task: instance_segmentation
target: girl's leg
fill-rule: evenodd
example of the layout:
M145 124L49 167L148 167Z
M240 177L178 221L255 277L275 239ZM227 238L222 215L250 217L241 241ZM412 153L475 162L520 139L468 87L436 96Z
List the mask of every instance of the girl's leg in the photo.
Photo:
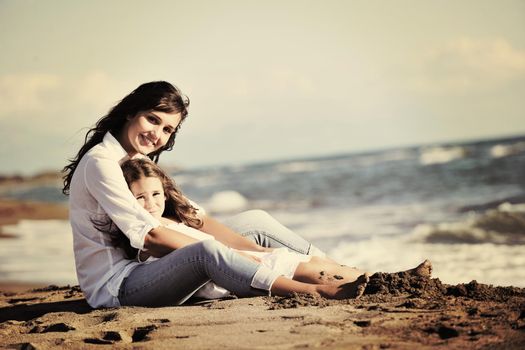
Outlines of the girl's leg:
M302 237L289 229L283 225L263 210L248 210L224 221L224 223L236 232L253 241L259 245L264 247L275 248L285 247L295 252L306 255L325 256L325 254Z
M297 281L281 276L275 280L271 288L272 293L276 295L288 295L293 292L313 294L318 294L326 298L335 299L359 298L364 292L369 279L368 274L363 274L356 279L355 281L347 283L341 283L337 285L329 284L314 284Z
M267 291L252 287L256 274L266 283L273 281L278 277L270 270L252 260L238 254L217 241L213 240L205 240L176 250L156 261L136 267L123 282L119 291L119 300L122 305L155 306L181 304L206 283L211 280L230 291L239 296L247 296L268 295L271 284L260 283L258 288L266 288Z

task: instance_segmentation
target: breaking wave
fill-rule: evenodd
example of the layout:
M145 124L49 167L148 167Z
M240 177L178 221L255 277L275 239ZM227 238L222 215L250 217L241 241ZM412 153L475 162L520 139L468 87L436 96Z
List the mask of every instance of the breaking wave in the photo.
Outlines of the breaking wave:
M477 244L484 243L503 244L510 245L525 244L525 204L517 204L503 203L495 209L488 210L481 214L472 214L465 220L461 222L432 224L422 224L417 226L413 232L413 237L416 241L420 241L428 243L448 243L452 244L457 243Z
M491 156L494 158L500 158L521 153L525 151L525 142L521 141L522 142L518 142L510 144L498 144L491 147L490 152Z
M437 146L438 147L423 148L420 152L419 160L421 165L442 164L447 163L455 160L460 159L466 156L468 152L467 152L466 148L458 146L449 147L445 147Z

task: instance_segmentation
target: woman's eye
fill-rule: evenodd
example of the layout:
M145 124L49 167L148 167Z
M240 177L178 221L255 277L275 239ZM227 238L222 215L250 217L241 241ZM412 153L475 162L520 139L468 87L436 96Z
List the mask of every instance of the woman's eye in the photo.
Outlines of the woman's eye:
M160 192L156 192L152 194L154 195L152 196L156 196L160 195Z
M156 124L157 123L157 119L156 118L152 116L148 116L147 119L147 120L153 124Z
M173 132L171 128L164 128L164 132L167 134L171 134Z

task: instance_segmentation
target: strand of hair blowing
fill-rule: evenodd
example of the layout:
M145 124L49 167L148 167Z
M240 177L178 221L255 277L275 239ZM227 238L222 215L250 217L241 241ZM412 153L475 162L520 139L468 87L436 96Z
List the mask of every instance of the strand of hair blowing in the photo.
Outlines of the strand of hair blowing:
M112 132L110 133L117 138L128 119L134 117L140 112L153 110L168 113L181 113L181 122L163 147L156 151L147 155L155 162L158 162L160 154L164 151L170 151L173 147L175 140L175 136L188 113L189 100L187 96L183 95L178 88L167 82L163 81L155 81L140 85L138 88L125 97L110 110L108 114L99 119L93 128L89 129L84 138L84 144L73 159L69 159L70 163L63 168L63 187L62 191L65 195L69 194L70 186L73 175L81 159L89 150L102 141L104 136L108 132Z

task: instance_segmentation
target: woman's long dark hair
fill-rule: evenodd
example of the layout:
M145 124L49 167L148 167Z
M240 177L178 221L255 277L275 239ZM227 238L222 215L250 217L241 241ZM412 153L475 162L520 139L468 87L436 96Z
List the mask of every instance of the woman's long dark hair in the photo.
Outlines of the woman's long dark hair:
M112 136L118 137L121 131L129 117L135 117L139 112L148 111L159 111L167 113L181 113L181 121L164 146L158 150L147 155L155 162L157 162L161 152L172 150L175 140L175 136L188 113L189 99L184 95L176 87L169 83L164 81L156 81L147 83L141 85L123 99L109 111L109 113L97 121L96 125L87 132L85 137L84 144L74 158L70 159L70 163L63 168L63 193L68 196L72 177L81 159L89 150L102 141L104 136L107 132L111 132Z
M177 187L171 178L156 164L148 159L143 158L141 159L132 159L124 162L121 166L125 179L129 188L133 182L146 177L152 177L157 178L161 181L166 199L164 212L162 216L173 219L178 222L184 223L188 226L198 229L202 228L203 222L197 215L197 211ZM105 220L92 220L95 227L100 231L109 235L113 246L123 249L128 259L133 259L136 257L138 250L130 245L129 239L107 216Z

